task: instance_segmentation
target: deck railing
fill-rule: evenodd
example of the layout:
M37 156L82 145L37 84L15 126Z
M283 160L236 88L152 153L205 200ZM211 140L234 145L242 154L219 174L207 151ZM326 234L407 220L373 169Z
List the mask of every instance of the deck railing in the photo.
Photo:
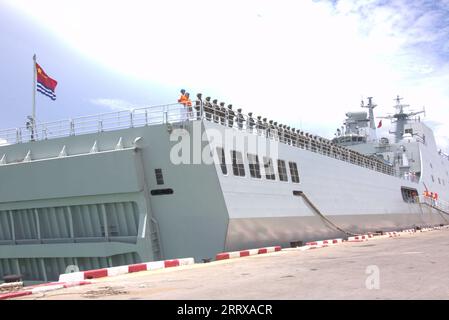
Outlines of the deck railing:
M275 140L279 142L334 158L389 175L407 178L406 176L402 176L390 165L372 157L367 156L350 149L334 144L329 140L312 134L277 128L273 125L246 114L215 108L203 108L201 103L189 109L178 103L160 105L88 116L37 124L34 128L26 126L12 129L0 130L0 146L4 145L51 139L55 138L110 131L128 128L168 123L176 123L200 119L217 123L230 128L234 128Z
M4 130L0 130L0 145L20 143L32 141L45 140L55 138L92 133L116 130L126 128L165 123L170 122L178 122L186 118L183 112L183 105L177 104L171 104L147 107L135 109L112 112L102 114L86 116L76 118L43 123L39 123L34 127L30 126L26 126Z
M445 201L437 199L437 200L427 196L419 196L417 201L420 203L423 203L435 208L449 215L449 203Z

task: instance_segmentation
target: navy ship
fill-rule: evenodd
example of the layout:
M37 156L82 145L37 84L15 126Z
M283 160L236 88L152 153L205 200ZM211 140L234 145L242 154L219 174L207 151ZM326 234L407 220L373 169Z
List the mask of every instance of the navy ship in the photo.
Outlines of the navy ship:
M332 138L328 139L272 121L227 108L210 99L194 101L193 108L177 103L83 117L4 130L0 131L0 276L19 274L27 282L55 281L72 266L84 270L181 257L210 258L220 252L274 245L288 246L293 242L342 237L355 234L448 223L449 177L449 157L438 150L432 130L420 119L421 112L408 112L398 97L394 115L386 117L392 121L392 135L378 137L371 97L362 112L349 112L343 125Z

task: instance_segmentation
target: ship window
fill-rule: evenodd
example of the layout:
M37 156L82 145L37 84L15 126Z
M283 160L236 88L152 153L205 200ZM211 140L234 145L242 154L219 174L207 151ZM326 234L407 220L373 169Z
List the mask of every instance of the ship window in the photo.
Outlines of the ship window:
M409 129L405 129L404 133L407 134L407 133L413 135L413 129L411 128Z
M434 168L433 167L432 163L428 163L430 164L430 168Z
M164 184L163 174L162 173L162 169L155 169L155 173L157 184L160 185Z
M288 181L287 171L286 170L285 161L283 160L277 160L278 168L279 177L280 181Z
M253 154L249 154L249 153L247 154L250 172L251 177L256 178L261 178L260 168L258 156Z
M293 183L299 183L299 176L297 166L298 165L294 162L289 162L289 166L291 177Z
M439 177L438 179L438 183L441 184L441 181Z
M275 180L275 174L273 166L272 159L268 157L263 157L265 173L266 179L271 180Z
M431 174L432 182L435 182L434 176L432 175Z
M231 152L232 162L233 174L236 176L245 176L245 172L244 167L243 160L241 152L240 152L233 150Z
M225 175L227 174L227 168L225 158L225 153L223 148L219 147L216 148L216 149L220 165L222 173Z

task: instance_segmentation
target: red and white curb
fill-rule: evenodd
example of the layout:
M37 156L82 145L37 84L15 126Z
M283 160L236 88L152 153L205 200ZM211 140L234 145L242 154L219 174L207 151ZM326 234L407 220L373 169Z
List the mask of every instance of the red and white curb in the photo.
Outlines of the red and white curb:
M439 230L441 230L449 228L449 225L444 225L442 226L434 227L434 229Z
M324 240L308 242L303 246L299 247L284 249L287 251L296 250L303 251L311 249L326 247L333 245L349 242L361 242L378 239L385 238L389 238L398 237L402 235L410 235L415 234L418 232L424 232L436 230L440 230L449 228L449 225L440 226L429 228L421 228L421 230L410 229L406 229L401 231L396 231L386 232L385 231L383 235L379 235L370 233L362 235L351 236L346 240L338 239L328 240Z
M422 232L426 232L436 230L434 229L440 230L436 228L440 228L441 227L429 228L425 227L427 228L422 228L419 230L416 231Z
M328 247L326 246L336 245L342 243L343 243L343 239L339 238L338 239L334 239L324 240L317 241L307 242L305 246L307 246L311 248Z
M416 233L416 230L414 229L405 229L407 230L402 230L401 233Z
M256 255L269 253L274 252L281 251L281 246L272 246L274 247L269 247L254 249L238 251L220 253L216 255L216 261L221 260L237 258Z
M360 235L348 237L347 242L357 242L368 241L369 239L374 237L374 235L372 234L368 234L364 235Z
M391 238L392 237L396 237L400 236L400 233L395 231L393 232L386 232L385 235L387 235Z
M59 282L80 281L90 279L114 276L131 273L142 271L147 271L189 265L194 265L194 258L184 258L182 259L177 259L151 262L129 265L107 268L77 272L65 274L61 274L59 278Z
M69 282L65 283L61 282L51 283L34 286L28 287L23 288L23 290L19 291L2 294L0 294L0 300L4 300L19 297L30 295L38 293L47 292L65 288L90 284L92 282L86 281L77 281L73 282Z

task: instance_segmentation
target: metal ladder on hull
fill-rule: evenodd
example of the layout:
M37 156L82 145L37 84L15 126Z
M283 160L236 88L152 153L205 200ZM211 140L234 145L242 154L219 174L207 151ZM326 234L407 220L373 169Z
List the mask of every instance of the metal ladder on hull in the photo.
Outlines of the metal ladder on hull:
M145 173L145 169L143 156L141 148L136 148L137 158L137 164L140 171L142 180L144 196L146 204L147 210L147 215L149 222L146 218L144 223L148 224L150 238L151 248L152 253L154 261L164 259L164 253L160 237L160 233L159 226L158 222L154 216L152 211L150 198L150 194L148 186L148 181Z
M152 217L150 220L151 227L150 230L150 237L153 250L153 254L155 258L155 260L161 260L165 257L163 257L163 253L161 248L160 235L159 225L156 219Z

